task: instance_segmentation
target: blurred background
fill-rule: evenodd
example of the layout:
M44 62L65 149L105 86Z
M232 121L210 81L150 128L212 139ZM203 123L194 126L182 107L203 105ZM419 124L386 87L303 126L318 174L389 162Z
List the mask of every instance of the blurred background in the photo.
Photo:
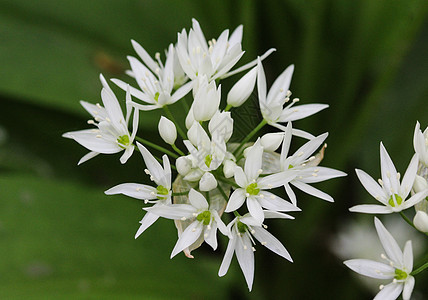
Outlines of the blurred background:
M0 298L22 298L145 299L368 299L374 295L342 262L346 258L366 257L348 252L356 249L352 243L369 248L378 243L376 234L371 241L368 236L374 233L373 216L352 214L347 210L351 205L374 202L359 183L353 169L362 168L374 177L379 176L379 142L383 141L398 169L403 174L413 153L413 130L418 119L424 129L428 124L428 2L424 0L306 0L261 1L251 0L182 1L152 0L100 1L0 0ZM180 254L171 261L169 255L176 241L176 230L171 221L161 219L138 239L133 239L143 213L141 201L121 196L105 196L102 191L122 182L145 182L144 163L137 152L125 166L120 164L118 155L100 156L78 167L77 162L87 151L76 143L61 137L64 132L87 128L88 116L78 101L100 102L99 74L129 80L123 72L129 67L125 55L135 55L129 39L135 39L151 54L164 51L182 28L190 29L192 16L199 21L207 39L216 38L225 29L244 25L243 49L247 51L239 65L249 62L272 46L278 50L264 61L269 85L290 64L296 64L291 90L304 103L328 103L330 108L295 125L316 135L329 131L327 153L322 165L346 171L349 176L316 185L336 198L334 203L328 203L304 194L297 195L302 213L294 214L297 220L269 222L270 229L285 245L295 261L291 264L259 245L256 254L255 284L250 294L235 258L226 276L220 279L217 274L227 243L223 238L216 253L204 247L195 252L193 261ZM141 114L140 136L156 141L159 113ZM414 299L427 299L428 270L416 277ZM427 258L426 246L421 239L421 250L415 260L416 267ZM409 238L420 239L423 235L402 233L401 246ZM239 77L233 77L224 84L226 92ZM393 219L391 223L406 228L404 221ZM244 126L247 122L241 119L236 126Z

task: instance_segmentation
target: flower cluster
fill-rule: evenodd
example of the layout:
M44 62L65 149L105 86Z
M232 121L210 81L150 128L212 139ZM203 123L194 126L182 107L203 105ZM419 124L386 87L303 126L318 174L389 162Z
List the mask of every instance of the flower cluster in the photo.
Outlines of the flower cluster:
M131 70L126 73L134 79L136 84L131 85L119 79L112 79L113 83L126 92L126 118L122 112L119 103L105 79L101 76L103 88L101 95L104 106L80 102L94 119L87 122L96 128L66 133L64 137L73 139L91 151L80 160L79 164L101 153L110 154L124 151L120 161L125 164L135 148L141 153L146 167L145 172L153 184L123 183L108 189L105 193L109 195L120 194L142 200L150 206L144 207L145 213L135 237L139 236L160 217L174 220L178 233L178 239L171 254L171 258L183 251L187 257L193 258L191 252L205 242L215 250L217 246L217 230L230 240L218 273L221 277L226 274L235 253L250 291L254 275L254 253L257 242L291 262L291 256L279 240L266 230L266 219L294 219L287 213L299 211L293 187L321 199L332 202L331 196L312 186L311 184L346 175L340 171L318 165L324 157L326 133L316 136L292 127L292 122L308 117L328 107L324 104L311 104L297 105L299 98L292 99L289 89L294 67L289 65L268 90L262 61L275 50L271 49L246 65L234 68L244 53L241 47L243 27L239 26L229 36L229 30L223 31L217 39L206 40L198 22L193 20L192 28L187 32L184 28L178 35L177 43L169 45L165 53L166 57L163 62L158 52L153 59L139 43L131 41L137 57L128 56ZM242 138L236 132L236 117L243 104L250 98L256 85L261 122ZM158 127L159 135L167 145L158 145L136 135L139 115L159 108L166 114L159 119ZM219 82L242 71L247 71L226 94ZM302 146L292 153L290 149L293 136L305 139ZM180 110L185 110L186 119L175 118ZM285 199L278 194L282 189L289 199ZM269 128L270 132L260 135L262 128ZM132 114L132 133L128 128ZM160 158L156 153L164 154Z
M373 214L382 214L399 213L405 220L409 224L423 233L428 233L428 213L427 209L428 199L428 127L423 134L420 129L420 124L417 122L414 133L414 146L415 152L400 182L400 175L397 171L391 159L382 143L380 145L381 177L377 182L364 171L356 169L356 173L360 181L369 194L381 204L368 204L352 206L349 211ZM403 253L397 243L378 218L375 217L375 224L378 235L386 254L380 255L387 264L365 259L355 259L344 261L345 265L356 272L372 278L393 280L389 284L380 286L380 291L374 299L397 299L402 292L403 299L410 299L415 282L414 276L428 266L427 263L413 272L413 259L412 244L410 240L406 242ZM412 222L402 211L414 207L416 212Z

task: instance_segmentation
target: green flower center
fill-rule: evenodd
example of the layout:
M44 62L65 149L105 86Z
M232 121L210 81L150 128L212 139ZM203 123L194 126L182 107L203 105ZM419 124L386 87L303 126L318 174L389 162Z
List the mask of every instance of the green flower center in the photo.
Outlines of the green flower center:
M255 182L247 186L246 191L249 195L259 195L257 194L261 191L260 190L257 186L257 183Z
M168 189L161 185L160 185L155 189L157 190L157 194L164 195L168 195L169 191ZM158 195L158 199L165 199L165 197L159 197Z
M391 207L395 207L396 205L397 203L397 205L401 205L403 201L403 199L397 194L392 195L389 199L388 202L388 203ZM394 198L393 198L395 195L395 201L394 203Z
M209 225L209 224L211 220L211 215L210 211L204 211L199 214L198 215L196 218L199 222L203 222L204 225Z
M154 97L154 99L157 103L159 98L160 93L158 92L157 91Z
M127 135L124 135L120 136L117 140L117 142L120 148L125 149L125 147L129 146L130 141L129 140L129 136Z
M290 164L288 167L288 169L290 169L294 167L294 166Z
M405 280L407 278L408 274L404 271L399 269L395 269L395 274L394 278L397 280Z
M211 154L210 154L206 156L205 159L205 165L209 168L211 164L212 160L213 159Z
M237 228L240 233L245 233L247 231L248 227L247 225L239 221L237 223Z

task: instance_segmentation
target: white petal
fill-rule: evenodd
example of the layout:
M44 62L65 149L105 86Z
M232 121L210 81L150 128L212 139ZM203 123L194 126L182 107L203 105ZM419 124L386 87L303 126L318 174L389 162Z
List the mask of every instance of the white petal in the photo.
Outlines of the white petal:
M253 234L260 243L273 252L292 262L293 261L289 253L279 240L266 230L264 228L260 227L253 227L251 228L255 231L254 232Z
M137 238L149 227L159 218L159 216L151 213L149 212L147 212L144 216L142 220L140 221L141 225L137 231L135 235L135 239Z
M384 191L382 189L379 185L372 177L362 170L360 170L356 169L355 171L357 174L359 180L369 194L373 196L376 200L383 196L384 195Z
M235 248L236 243L238 242L237 239L238 238L234 238L229 240L227 248L225 252L225 254L220 267L219 269L218 276L222 277L223 276L226 274L229 268L233 255Z
M288 197L289 197L292 204L296 206L297 206L297 200L296 196L294 192L291 188L289 184L288 183L284 185L284 187Z
M284 70L273 83L267 96L267 102L269 103L273 101L274 102L278 102L284 99L289 89L292 76L294 69L294 65L290 65Z
M395 167L391 159L382 143L380 143L380 147L381 167L381 174L383 183L386 190L391 191L391 193L398 194L400 185L397 176L397 172Z
M188 204L174 204L170 205L156 205L152 207L146 208L143 209L147 211L155 214L165 218L172 219L176 220L186 218L191 218L193 217L193 213L197 212L196 211L194 207Z
M74 139L78 143L84 147L94 152L106 154L111 154L116 153L122 151L122 147L121 149L116 142L109 139L104 138L99 132L96 132L91 129L86 129L88 130L83 130L70 132L63 134L63 137Z
M234 175L234 178L236 182L239 186L244 188L245 187L247 186L249 182L248 183L247 177L242 168L240 167L236 167Z
M294 219L294 217L287 214L281 213L276 211L264 210L264 213L265 219L270 219L274 218L283 219Z
M260 106L261 108L265 108L267 104L266 101L267 101L266 97L267 93L266 80L265 74L262 63L261 64L261 60L258 56L257 61L257 69L258 73L257 78L257 83L258 95Z
M208 203L204 196L199 192L192 188L189 193L189 200L191 205L193 206L198 210L207 210L208 208Z
M138 199L142 200L149 199L156 199L156 195L157 191L154 187L146 185L135 183L123 183L125 184L120 184L111 188L106 191L105 190L105 194L110 195L117 194L121 194Z
M288 109L284 109L279 119L279 122L288 122L302 119L312 115L320 111L329 107L328 105L324 104L308 104L304 105L300 105L292 107Z
M412 292L415 284L415 280L413 276L409 275L404 284L403 292L402 294L403 300L409 300L411 297Z
M194 221L187 227L181 235L176 244L171 254L170 258L172 258L177 254L194 243L199 237L202 233L203 225L202 223L198 221Z
M301 190L311 195L316 197L330 202L334 202L334 199L329 195L307 184L296 180L297 181L291 181L291 184L295 186Z
M148 170L150 171L150 175L153 176L154 181L159 185L166 185L167 180L165 176L170 176L170 174L165 174L164 170L160 164L154 157L144 146L137 142L137 145L142 155Z
M127 147L122 155L120 159L120 162L123 164L125 164L127 161L132 155L135 147L132 144L131 146Z
M267 209L277 211L300 211L300 209L291 203L272 193L264 191L263 191L259 194L264 196L262 197L258 196L258 200L261 205L262 206Z
M138 55L149 68L155 73L157 68L159 68L158 64L153 60L150 56L140 44L134 40L131 40L132 45L135 51Z
M298 173L292 170L287 170L282 172L281 172L270 175L260 178L257 182L258 186L260 186L260 188L267 188L271 189L273 188L282 186L294 179Z
M292 123L290 122L288 122L287 126L285 129L285 133L281 150L281 163L283 163L286 159L287 158L291 142L292 134ZM285 166L280 166L283 167Z
M171 103L169 104L172 104L183 98L183 97L189 93L192 88L192 82L189 82L177 89L171 97Z
M377 214L388 214L393 212L393 211L389 206L377 205L365 204L363 205L357 205L350 208L349 207L349 211L354 212L364 213Z
M207 226L204 226L204 239L207 244L211 246L213 250L216 250L217 248L217 234L216 236L217 230L217 226L216 222L212 222L210 229L209 230Z
M344 264L352 270L362 275L367 276L372 278L383 279L392 279L395 274L395 268L387 264L382 263L366 259L354 259L345 261L344 260Z
M403 289L403 284L401 283L391 283L383 287L383 289L375 296L374 300L392 300L397 299Z
M225 212L231 212L236 210L240 208L244 202L246 198L244 189L239 188L234 191L230 197L227 206L225 210Z
M406 242L403 252L403 260L406 271L410 273L413 269L413 257L412 244L411 240L410 240Z
M395 240L392 236L387 230L378 218L375 217L375 225L379 238L388 258L395 262L401 264L399 265L403 265L403 253Z
M262 207L258 201L256 200L254 196L251 196L247 198L247 207L252 217L260 224L263 222L264 218L264 214L262 208Z
M90 152L85 155L79 160L78 165L79 165L93 158L99 154L101 153L92 151Z
M418 193L414 195L403 203L402 205L397 208L401 210L395 210L398 211L404 210L406 209L412 207L418 203L425 199L425 198L428 194L428 189L427 191L423 191Z
M400 195L403 199L407 198L407 197L411 190L416 176L418 165L419 160L417 154L414 154L404 175L402 181L400 189Z
M242 241L238 241L235 249L237 258L242 271L246 280L249 289L251 292L254 276L254 255L251 242L246 233L241 237L236 238Z

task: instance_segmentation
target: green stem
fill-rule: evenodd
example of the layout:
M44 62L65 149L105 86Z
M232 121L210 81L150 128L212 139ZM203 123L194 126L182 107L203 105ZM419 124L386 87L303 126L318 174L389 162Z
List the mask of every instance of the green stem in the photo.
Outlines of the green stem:
M403 219L410 225L417 230L418 230L414 225L412 221L409 219L408 218L401 210L400 213L400 214Z
M168 106L164 106L163 108L170 120L174 123L179 134L182 138L183 140L187 139L187 137L186 135L179 125L176 121L169 109Z
M224 110L224 112L226 112L233 108L233 106L229 104L228 104Z
M428 262L426 263L425 264L421 266L417 269L411 272L410 275L414 276L415 275L416 275L421 272L425 269L428 268Z
M245 144L246 143L262 128L267 124L267 121L263 119L258 125L258 126L251 131L245 138L238 147L233 153L233 155L235 155L239 153L242 148Z
M222 176L217 175L219 174L214 174L216 179L222 182L230 185L236 188L240 188L240 186L233 181L230 180Z
M172 146L172 147L179 155L184 156L186 155L177 147L176 146L175 144L170 145Z
M178 158L178 155L168 150L163 147L146 140L142 138L136 136L135 139L143 144L147 145L148 146L166 154L174 158Z

